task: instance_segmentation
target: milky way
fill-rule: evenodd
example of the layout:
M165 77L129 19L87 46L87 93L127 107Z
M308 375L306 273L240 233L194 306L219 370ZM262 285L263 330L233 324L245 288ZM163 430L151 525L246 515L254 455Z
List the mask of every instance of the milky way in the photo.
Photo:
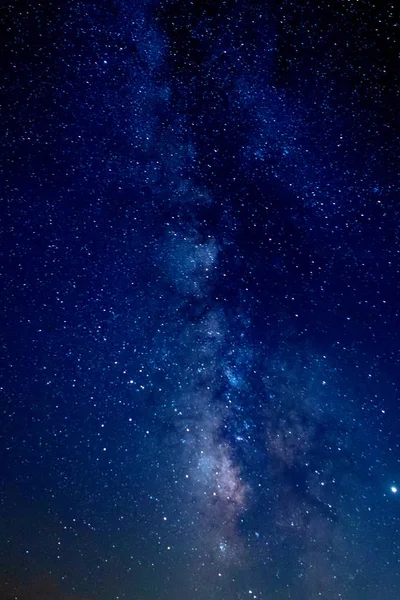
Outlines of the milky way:
M66 7L9 1L4 9L4 138L2 143L1 274L2 416L0 596L6 600L245 600L360 600L398 600L400 592L399 545L399 279L398 80L396 14L391 4L381 8L366 2L191 2L70 2Z

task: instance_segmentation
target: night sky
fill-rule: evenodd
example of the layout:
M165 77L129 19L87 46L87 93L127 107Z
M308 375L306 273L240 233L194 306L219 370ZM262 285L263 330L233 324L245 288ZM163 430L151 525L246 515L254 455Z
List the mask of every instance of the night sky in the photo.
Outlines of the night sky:
M0 277L1 411L0 444L0 600L398 600L400 596L400 106L399 16L394 4L357 0L262 0L72 0L65 2L8 0L1 7L1 142Z

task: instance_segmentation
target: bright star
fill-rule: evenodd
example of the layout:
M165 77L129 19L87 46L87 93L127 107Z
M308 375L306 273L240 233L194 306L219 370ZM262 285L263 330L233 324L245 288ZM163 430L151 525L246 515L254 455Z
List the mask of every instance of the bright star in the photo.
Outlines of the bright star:
M391 487L391 491L392 493L396 493L398 492L398 488L394 486Z

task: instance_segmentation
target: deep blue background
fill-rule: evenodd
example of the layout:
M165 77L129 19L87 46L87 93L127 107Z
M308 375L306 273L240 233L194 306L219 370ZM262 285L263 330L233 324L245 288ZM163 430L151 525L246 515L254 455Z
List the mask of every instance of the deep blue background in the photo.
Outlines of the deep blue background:
M373 600L379 592L388 600L399 598L399 406L399 230L398 19L393 5L380 9L367 2L290 2L228 2L6 3L2 10L2 103L3 107L1 238L1 497L0 594L2 598L125 599L322 599Z

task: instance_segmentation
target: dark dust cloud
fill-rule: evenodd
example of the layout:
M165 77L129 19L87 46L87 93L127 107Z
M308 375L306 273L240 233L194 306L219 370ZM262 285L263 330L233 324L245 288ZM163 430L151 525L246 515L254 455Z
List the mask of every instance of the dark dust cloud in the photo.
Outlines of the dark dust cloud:
M35 2L8 0L1 9L2 36L1 249L1 398L0 595L2 600L371 600L400 598L400 373L399 16L394 3L225 0L175 0Z

